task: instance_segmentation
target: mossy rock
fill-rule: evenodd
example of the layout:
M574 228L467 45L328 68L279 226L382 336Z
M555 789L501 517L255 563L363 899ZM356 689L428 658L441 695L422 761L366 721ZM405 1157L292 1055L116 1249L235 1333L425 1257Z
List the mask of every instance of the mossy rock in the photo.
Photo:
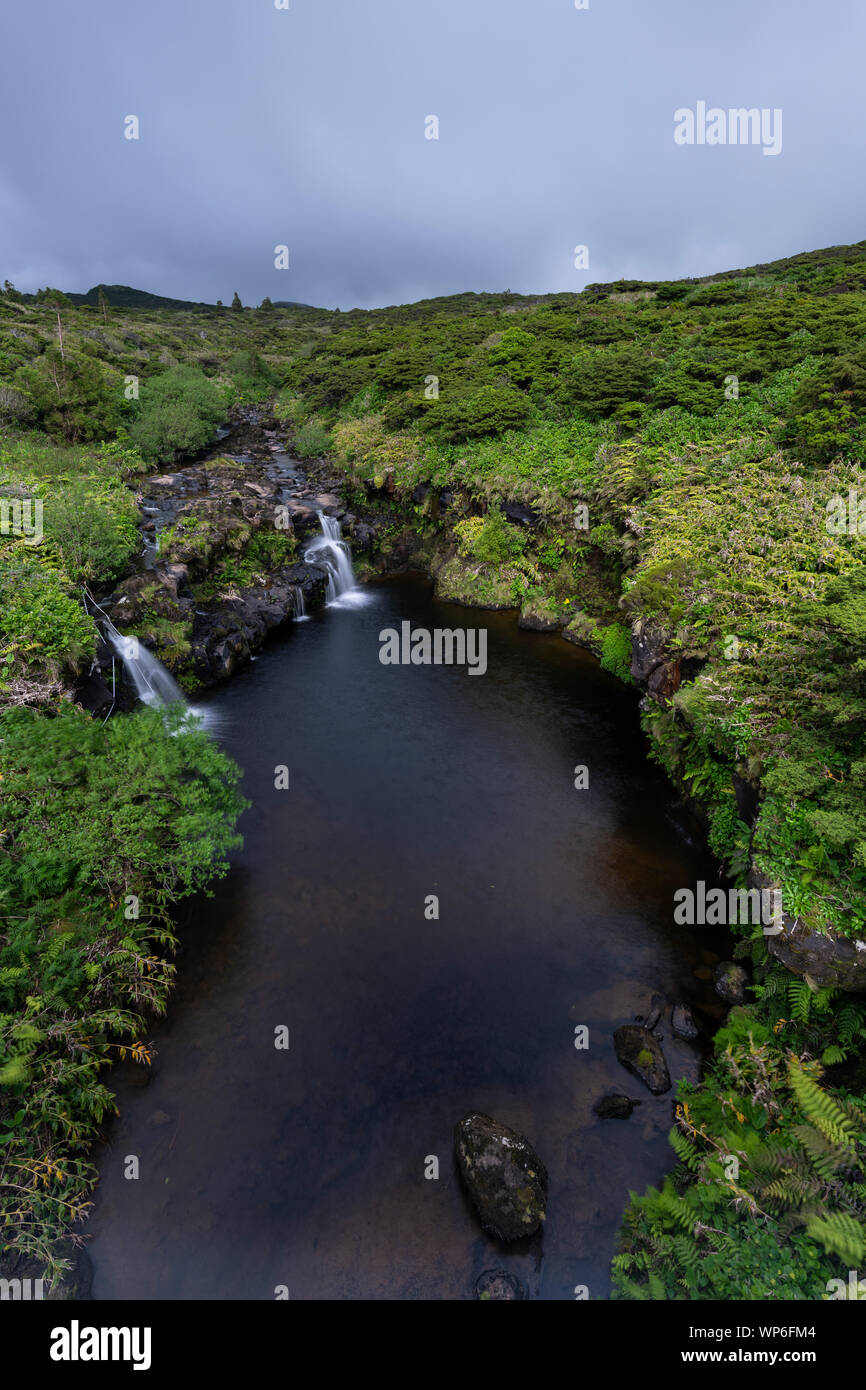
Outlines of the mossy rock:
M518 626L527 630L549 632L557 630L560 625L560 606L556 600L547 595L539 595L525 601L521 609Z
M514 573L506 567L501 568L488 566L454 556L441 567L436 577L436 595L440 600L458 603L468 606L493 610L510 609L516 606L513 590Z
M594 619L584 612L578 610L562 632L562 636L568 640L593 652L597 655L601 653L603 640L601 632Z
M616 1054L621 1064L646 1085L653 1094L663 1094L671 1088L671 1078L660 1043L648 1029L635 1023L616 1028L614 1039Z
M476 1207L483 1227L499 1239L512 1240L532 1235L545 1220L548 1183L547 1171L536 1153L524 1137L482 1113L473 1112L464 1116L455 1129L455 1152L462 1179Z

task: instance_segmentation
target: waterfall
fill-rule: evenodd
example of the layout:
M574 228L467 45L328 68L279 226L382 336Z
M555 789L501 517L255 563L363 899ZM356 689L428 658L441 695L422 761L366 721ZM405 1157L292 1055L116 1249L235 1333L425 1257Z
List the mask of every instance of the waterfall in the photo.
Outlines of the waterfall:
M329 606L357 606L365 602L365 597L357 587L348 544L341 539L341 528L338 520L319 511L318 515L323 534L314 539L303 556L306 562L320 565L326 569L328 577L326 598Z
M294 620L297 622L309 620L306 610L305 601L302 586L292 586L294 613Z
M138 698L147 705L159 708L178 703L186 706L187 702L178 684L158 659L134 637L123 637L106 618L105 623L107 640L122 661L125 669L130 678Z

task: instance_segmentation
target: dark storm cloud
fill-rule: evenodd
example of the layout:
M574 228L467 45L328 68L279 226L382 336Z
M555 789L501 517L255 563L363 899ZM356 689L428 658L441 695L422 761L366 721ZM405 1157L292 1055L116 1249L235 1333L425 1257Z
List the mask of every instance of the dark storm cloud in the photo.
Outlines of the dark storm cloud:
M866 236L861 65L866 29L863 0L742 0L693 6L668 0L590 0L586 11L569 0L294 0L278 11L273 0L90 0L82 7L51 1L9 9L4 23L3 142L0 158L0 274L27 291L47 283L78 291L98 282L124 283L188 299L294 299L331 306L374 305L466 290L569 290L596 279L677 277L738 266ZM753 146L676 146L673 112L698 103L783 110L783 148L776 158ZM274 247L290 247L290 270L274 270ZM575 245L589 246L589 270L574 269ZM140 118L140 140L123 138L127 115ZM425 117L440 121L440 139L425 139Z

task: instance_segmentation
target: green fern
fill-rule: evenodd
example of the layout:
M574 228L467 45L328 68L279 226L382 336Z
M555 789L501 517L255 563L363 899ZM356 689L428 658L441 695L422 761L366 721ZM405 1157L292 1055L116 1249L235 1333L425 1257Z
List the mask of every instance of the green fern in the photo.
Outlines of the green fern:
M800 1064L792 1059L788 1068L789 1081L801 1109L810 1123L817 1128L834 1144L854 1151L858 1131L853 1120L839 1104L813 1080L807 1075Z
M858 1267L866 1256L866 1231L861 1224L845 1213L833 1212L829 1216L812 1218L807 1225L807 1234L817 1241L828 1253L837 1255L851 1266Z

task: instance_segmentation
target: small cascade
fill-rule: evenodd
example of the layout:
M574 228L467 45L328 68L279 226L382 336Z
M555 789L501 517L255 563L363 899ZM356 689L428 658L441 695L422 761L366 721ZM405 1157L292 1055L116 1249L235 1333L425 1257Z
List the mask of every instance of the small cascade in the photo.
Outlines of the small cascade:
M308 621L308 616L306 610L305 601L302 586L292 586L294 613L294 618L295 622Z
M323 534L314 539L304 554L305 562L317 564L326 569L328 576L326 598L329 606L357 606L365 601L365 597L357 587L348 544L342 540L340 523L337 519L319 511L318 515Z
M134 637L123 637L108 619L104 619L106 640L121 659L139 700L152 707L160 708L173 704L181 704L186 708L187 702L178 684L158 659Z

